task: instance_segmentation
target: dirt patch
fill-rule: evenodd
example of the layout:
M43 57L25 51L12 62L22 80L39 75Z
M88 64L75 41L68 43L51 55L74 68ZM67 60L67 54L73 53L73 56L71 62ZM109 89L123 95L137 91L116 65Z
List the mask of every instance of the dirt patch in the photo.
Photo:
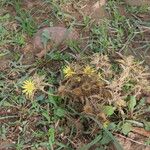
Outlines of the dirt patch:
M128 14L124 5L118 5L118 9L119 13L123 16L127 16L126 17L130 15Z
M12 58L12 54L8 51L4 51L0 50L0 71L4 71L8 69L9 67L10 62Z
M123 146L124 150L136 150L134 149L139 150L149 150L150 147L145 145L144 142L145 137L144 139L144 137L137 134L132 133L129 135L132 135L131 139L130 137L126 137L122 135L118 134L117 133L116 137L121 144Z
M22 49L21 51L23 54L22 63L25 65L29 65L35 62L35 56L33 44L29 41Z
M26 10L28 11L26 12L29 12L32 17L38 24L42 24L45 25L42 23L46 21L46 19L50 19L54 17L52 17L52 12L51 12L52 10L50 4L41 0L24 0L22 3L22 8Z
M125 1L128 5L135 6L139 6L150 5L150 1L148 0L125 0Z
M139 26L139 30L140 29L142 33L141 35L137 35L130 45L129 48L129 50L125 53L128 54L134 55L137 60L144 61L144 63L148 68L150 71L150 50L149 45L150 33L149 29L144 26Z
M1 59L0 57L0 71L4 71L9 67L9 63L11 61L7 58L3 58Z
M87 0L83 0L82 2L78 2L73 4L71 3L69 3L63 6L62 9L64 12L68 13L72 16L74 16L77 21L78 22L82 22L85 16L88 16L89 17L97 23L102 21L103 19L108 17L108 15L105 9L106 0L93 0L95 1Z
M13 150L14 145L15 147L14 141L10 140L12 139L8 139L6 140L0 140L0 146L1 150L5 150L9 149L9 150ZM10 148L11 148L12 149L10 149Z
M86 14L85 15L89 16L94 20L97 22L100 22L100 20L105 18L107 15L106 10L105 12L105 7L106 1L105 0L101 0L99 1L95 2L97 1L93 1L91 2L90 0L90 2L86 4L86 8L85 6L82 11L84 11L82 12Z

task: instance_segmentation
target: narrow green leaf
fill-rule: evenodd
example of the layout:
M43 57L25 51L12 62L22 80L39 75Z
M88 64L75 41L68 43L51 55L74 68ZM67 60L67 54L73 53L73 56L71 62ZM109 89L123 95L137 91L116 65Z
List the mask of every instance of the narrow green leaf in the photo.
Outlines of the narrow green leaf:
M55 115L59 117L64 117L65 113L65 110L61 108L58 108L54 110Z
M136 105L136 97L135 96L131 96L128 104L128 107L131 112L133 112L134 109Z
M118 141L107 128L104 128L100 122L94 118L95 117L85 115L85 116L90 118L97 123L100 128L102 128L111 139L113 143L117 150L123 150L123 148Z
M48 148L53 149L53 145L55 142L55 129L54 128L50 128L48 132L49 138L49 145L50 147Z
M44 111L42 114L47 120L49 123L51 122L49 114L47 111Z
M42 34L42 38L41 36L42 40L42 42L44 46L44 48L46 48L47 42L51 39L51 35L50 37L48 30L44 30Z
M108 135L105 131L102 139L100 142L100 144L105 145L106 145L111 141L113 140L108 136Z
M99 135L91 142L85 145L81 148L79 149L82 150L88 150L89 149L98 142L99 142L99 141L102 137L101 133L100 135Z

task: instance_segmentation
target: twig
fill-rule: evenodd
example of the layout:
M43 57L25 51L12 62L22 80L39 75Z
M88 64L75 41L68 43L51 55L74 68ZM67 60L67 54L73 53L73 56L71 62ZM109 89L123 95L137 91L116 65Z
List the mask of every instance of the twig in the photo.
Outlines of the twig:
M144 127L143 123L132 120L126 120L126 121L135 125L139 127Z
M146 144L136 141L130 138L129 138L117 133L113 133L113 134L123 138L133 142L139 144L139 145L148 146Z

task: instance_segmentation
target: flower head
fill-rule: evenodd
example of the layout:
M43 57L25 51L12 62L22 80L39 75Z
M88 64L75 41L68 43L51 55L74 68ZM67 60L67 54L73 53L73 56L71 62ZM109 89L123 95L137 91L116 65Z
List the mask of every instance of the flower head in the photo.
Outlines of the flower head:
M93 111L93 108L89 105L85 105L83 109L85 113L89 114L90 112L92 115Z
M75 73L73 69L69 66L66 66L63 70L63 72L66 78L69 77L73 76Z
M94 74L95 73L95 69L88 65L84 68L83 72L85 72L83 73L90 76Z
M29 79L30 80L26 80L24 81L22 86L23 90L22 92L26 94L26 96L30 97L28 98L32 97L36 89L36 88L35 84L33 80Z
M126 106L126 102L123 100L121 99L115 102L116 106L121 107L125 107Z

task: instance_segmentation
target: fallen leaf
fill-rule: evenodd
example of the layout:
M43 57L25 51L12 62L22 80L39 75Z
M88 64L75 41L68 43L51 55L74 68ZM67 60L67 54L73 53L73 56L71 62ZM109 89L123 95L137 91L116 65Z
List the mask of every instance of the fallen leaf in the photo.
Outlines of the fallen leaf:
M133 127L132 129L132 133L133 132L137 133L146 137L150 137L150 131L146 131L145 129L137 127Z

